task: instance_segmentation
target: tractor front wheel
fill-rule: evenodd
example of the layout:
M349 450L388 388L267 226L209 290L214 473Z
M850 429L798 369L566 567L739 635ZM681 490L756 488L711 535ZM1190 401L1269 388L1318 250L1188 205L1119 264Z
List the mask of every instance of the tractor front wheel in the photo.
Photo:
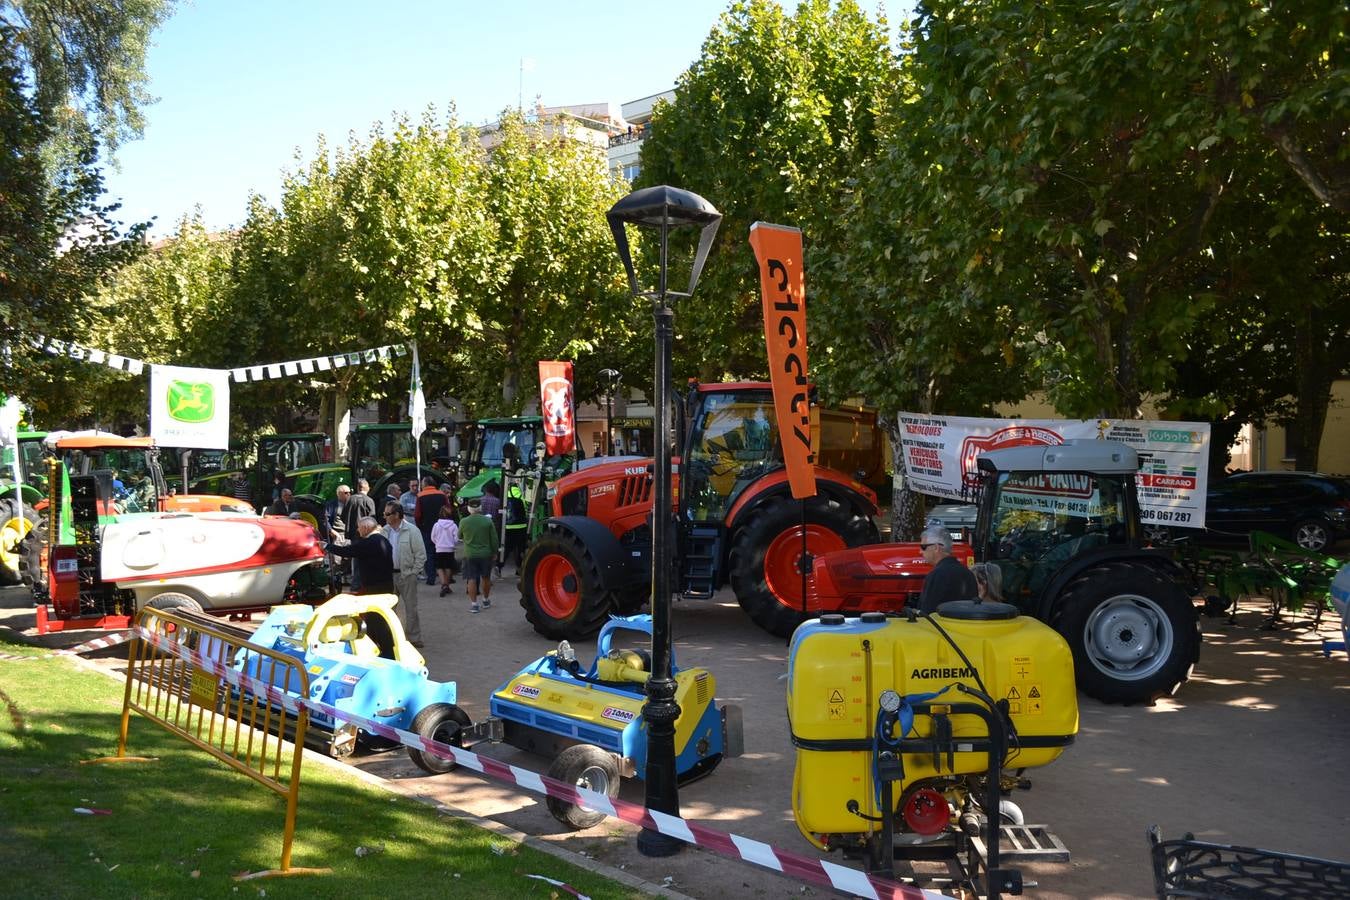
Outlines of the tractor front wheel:
M463 730L471 725L470 717L456 705L448 703L434 703L424 708L414 717L410 730L420 737L456 747L463 747L462 736ZM444 774L456 768L458 764L452 759L446 759L423 750L409 747L408 752L410 758L418 767L433 775Z
M821 554L874 542L878 539L875 527L867 517L856 514L838 500L823 495L805 502L805 555L802 537L803 516L801 503L784 497L771 499L752 511L732 539L729 571L731 584L740 605L758 626L779 637L788 637L802 621L820 611L809 607L809 578L811 561ZM803 609L802 590L803 568L808 576L808 607Z
M40 517L25 505L20 516L18 505L12 499L0 500L0 586L18 584L23 578L25 551L24 542L37 525Z
M618 793L620 778L617 764L611 754L593 745L581 744L566 748L555 760L547 773L549 777L575 787L583 788L614 798ZM545 801L549 811L560 823L577 830L583 830L597 825L607 817L605 812L593 810L550 795Z
M577 640L593 634L602 626L614 607L613 596L605 589L600 565L581 538L569 530L550 525L528 551L522 567L520 602L527 619L537 632L552 640Z
M48 542L48 522L46 516L40 516L18 550L18 561L21 578L24 584L28 585L38 603L46 603L48 596L48 579L42 563L42 550Z
M1196 609L1184 591L1157 569L1135 562L1124 561L1091 567L1067 585L1057 603L1051 621L1072 649L1078 686L1089 696L1106 703L1147 703L1172 694L1186 681L1198 657L1200 633Z

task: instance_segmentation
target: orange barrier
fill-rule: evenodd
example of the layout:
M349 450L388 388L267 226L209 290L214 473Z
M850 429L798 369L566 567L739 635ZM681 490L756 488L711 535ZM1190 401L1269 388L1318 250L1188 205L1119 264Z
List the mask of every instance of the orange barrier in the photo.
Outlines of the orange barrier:
M138 627L170 641L153 642L143 639L138 631L130 646L117 754L86 763L144 762L152 758L127 756L130 716L134 711L285 798L286 810L280 868L236 876L237 881L264 877L328 873L330 869L291 867L291 854L296 821L303 749L309 718L307 709L295 704L277 705L254 693L233 688L218 675L194 665L172 651L179 647L194 651L221 669L227 668L250 633L204 617L146 608L138 614ZM286 684L308 697L308 673L296 659L250 644L248 650L256 660L249 668L256 677L271 684Z

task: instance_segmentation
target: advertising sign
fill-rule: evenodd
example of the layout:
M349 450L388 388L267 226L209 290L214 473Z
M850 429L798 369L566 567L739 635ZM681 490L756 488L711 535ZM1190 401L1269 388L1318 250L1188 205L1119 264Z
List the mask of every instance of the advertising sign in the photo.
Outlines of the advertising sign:
M1127 421L996 419L899 413L905 475L911 488L921 493L974 503L978 476L974 460L984 452L1018 446L1060 444L1069 439L1106 439L1130 445L1138 452L1140 463L1137 484L1143 523L1192 528L1204 528L1210 429L1209 423L1138 420ZM1070 474L1046 473L1035 483L1010 486L1009 502L1024 502L1028 508L1043 508L1078 515L1095 515L1089 510L1100 501L1089 495L1075 496Z
M229 372L225 370L152 365L150 382L150 414L151 436L159 446L227 450L229 446Z
M798 500L816 495L811 439L804 273L801 230L796 228L757 222L751 226L749 240L759 263L766 344L776 417L792 496Z
M573 363L564 361L539 361L539 372L543 425L547 455L559 456L572 452L575 436L575 425L573 411Z

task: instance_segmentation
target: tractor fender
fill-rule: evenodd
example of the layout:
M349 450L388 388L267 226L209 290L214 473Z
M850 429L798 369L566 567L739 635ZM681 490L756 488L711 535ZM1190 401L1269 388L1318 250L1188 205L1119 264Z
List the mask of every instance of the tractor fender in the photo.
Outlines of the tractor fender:
M635 582L649 580L648 559L644 553L636 561L604 524L585 516L574 516L549 517L547 527L571 532L584 545L599 567L606 590L615 590L623 588Z
M878 508L875 494L864 485L832 469L815 466L815 476L818 493L837 501L856 514L869 518L876 515ZM779 469L765 475L743 490L729 510L724 523L728 531L734 531L737 526L737 520L766 500L788 494L790 490L786 469Z
M1057 601L1066 586L1086 570L1106 562L1131 561L1155 568L1163 576L1189 586L1191 580L1184 569L1164 551L1122 546L1105 546L1077 555L1057 571L1047 583L1040 596L1034 600L1035 608L1030 612L1041 621L1050 621Z

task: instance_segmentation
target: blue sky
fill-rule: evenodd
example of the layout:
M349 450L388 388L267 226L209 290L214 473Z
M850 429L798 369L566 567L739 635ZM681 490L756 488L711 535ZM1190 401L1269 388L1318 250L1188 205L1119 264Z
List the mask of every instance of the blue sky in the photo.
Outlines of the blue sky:
M152 233L167 234L177 220L200 204L208 228L226 228L241 222L250 189L276 202L282 170L293 166L296 149L308 160L321 133L332 143L345 143L350 130L363 136L374 121L388 121L392 111L418 116L431 103L443 111L453 101L463 122L488 122L522 95L529 106L537 94L545 105L632 100L668 89L693 59L729 0L679 0L675 2L588 0L500 0L476 3L399 0L385 4L308 0L198 0L183 4L156 35L147 63L155 104L147 108L144 138L124 144L107 176L108 198L122 201L122 221L157 219ZM520 88L522 57L534 62Z

